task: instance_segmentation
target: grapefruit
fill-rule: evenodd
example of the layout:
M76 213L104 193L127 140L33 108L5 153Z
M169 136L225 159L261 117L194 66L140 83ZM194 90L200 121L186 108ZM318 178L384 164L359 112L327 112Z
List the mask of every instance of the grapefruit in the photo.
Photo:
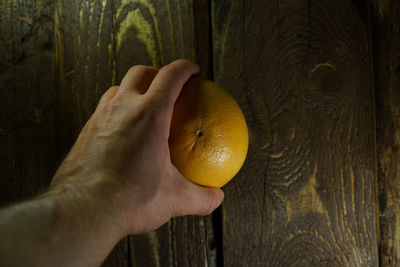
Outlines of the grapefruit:
M220 188L233 178L241 168L246 158L248 147L248 129L245 118L238 104L230 94L216 83L199 77L192 77L184 86L175 104L170 129L169 143L172 162L185 177L194 183L205 186Z

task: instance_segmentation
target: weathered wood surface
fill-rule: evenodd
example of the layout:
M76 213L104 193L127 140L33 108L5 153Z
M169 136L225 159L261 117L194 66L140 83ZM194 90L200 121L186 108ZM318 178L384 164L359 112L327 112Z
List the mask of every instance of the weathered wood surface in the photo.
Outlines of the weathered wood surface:
M223 248L224 266L378 266L374 161L374 139L370 60L367 31L351 1L342 0L338 1L263 1L213 1L214 68L216 81L231 92L244 110L250 129L250 144L248 158L238 177L225 187L226 199L223 205Z
M208 67L209 49L207 39L199 42L199 38L208 38L208 24L208 8L207 1L167 1L155 1L147 0L139 1L117 0L92 1L74 0L60 0L56 12L57 48L58 92L58 132L63 132L58 141L60 150L69 148L81 128L93 111L102 93L113 84L118 84L130 66L141 64L160 67L178 58L186 58L201 63L204 74L209 73ZM211 218L189 217L174 219L157 231L146 235L131 237L121 242L103 266L203 266L206 262L213 267L215 253ZM195 9L202 17L195 17Z
M227 196L222 208L207 218L191 217L177 218L150 234L125 238L107 259L103 266L378 266L396 266L400 264L399 190L398 181L400 102L400 3L395 0L371 0L372 18L367 3L359 0L287 1L203 0L166 1L146 0L56 0L0 0L0 201L1 205L31 196L46 187L58 164L69 150L83 125L94 110L101 95L108 87L119 82L129 67L135 64L162 66L177 58L187 58L200 63L203 76L214 79L231 92L243 109L249 124L251 141L248 159L238 176L224 188ZM373 86L375 90L376 115L374 111ZM376 123L376 152L373 146Z
M379 251L380 253L380 266L400 266L400 260L400 155L400 1L391 0L384 1L374 1L373 31L372 34L374 42L375 81L376 97L377 147L378 178L379 180L379 211L380 233Z
M53 1L47 0L34 2L23 0L0 0L0 143L0 206L32 196L46 188L55 169L56 159L54 121L54 104L55 90L53 50L54 46Z

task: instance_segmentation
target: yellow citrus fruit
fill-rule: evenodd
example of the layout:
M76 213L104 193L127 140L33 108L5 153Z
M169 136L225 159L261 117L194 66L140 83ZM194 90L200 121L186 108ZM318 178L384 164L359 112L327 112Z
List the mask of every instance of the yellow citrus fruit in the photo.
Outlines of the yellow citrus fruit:
M179 97L175 103L171 125L169 141L172 162L185 177L196 184L212 187L221 187L234 177L244 163L248 148L248 130L245 118L239 106L230 94L214 82L194 76L184 86Z

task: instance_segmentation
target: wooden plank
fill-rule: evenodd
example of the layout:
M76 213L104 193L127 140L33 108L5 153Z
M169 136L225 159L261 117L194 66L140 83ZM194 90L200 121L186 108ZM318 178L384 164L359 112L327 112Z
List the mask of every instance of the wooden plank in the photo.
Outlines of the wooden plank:
M232 266L378 266L378 260L375 194L373 113L368 36L363 22L351 1L305 0L268 1L222 0L213 2L214 72L216 81L232 93L243 109L250 128L250 144L248 157L243 168L237 177L225 187L226 197L223 207L223 239L224 265Z
M5 204L32 196L47 187L55 169L54 114L54 101L55 93L53 45L54 41L53 2L49 0L35 2L24 0L17 0L13 1L3 0L0 4L0 52L0 143L0 167L1 178L0 195L0 203Z
M398 266L400 262L400 204L399 200L400 184L399 185L400 174L399 170L400 164L400 101L400 5L399 1L387 1L373 1L374 12L373 27L375 74L376 108L377 136L376 134L377 144L378 173L379 185L379 206L380 238L379 246L380 260L380 266Z
M17 154L16 149L17 143L16 130L16 120L13 115L16 109L14 103L15 99L14 92L13 66L14 66L13 48L12 44L13 34L10 28L13 22L13 18L11 10L11 2L1 1L1 22L0 24L2 35L0 39L1 57L0 88L1 86L0 95L1 103L0 122L1 120L0 141L1 145L0 158L2 164L0 164L0 172L3 177L1 180L0 194L1 204L7 203L20 197L18 185L18 178L16 164L16 160Z
M196 43L198 35L204 36L206 31L201 27L208 27L199 23L203 21L194 15L194 8L203 15L206 1L194 4L194 1L188 0L183 1L121 0L86 1L80 0L68 1L59 1L56 16L57 38L58 94L59 119L58 138L59 153L66 153L84 123L93 111L100 96L111 84L118 84L129 68L137 64L151 65L155 67L160 67L178 58L185 58L200 62L204 67L208 62L208 51L200 50ZM132 236L122 242L114 251L111 257L103 264L106 266L203 266L207 260L213 267L211 253L214 249L209 247L211 234L207 234L204 219L190 216L172 220L158 231L146 235ZM203 73L209 73L206 67Z

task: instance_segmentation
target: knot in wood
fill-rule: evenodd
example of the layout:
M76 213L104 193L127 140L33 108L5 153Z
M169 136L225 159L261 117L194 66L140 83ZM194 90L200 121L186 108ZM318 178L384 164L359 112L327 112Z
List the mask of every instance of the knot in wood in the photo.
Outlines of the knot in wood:
M312 69L310 79L310 89L314 92L321 95L328 96L332 94L338 90L339 84L339 78L335 67L327 62L322 64L318 64Z

